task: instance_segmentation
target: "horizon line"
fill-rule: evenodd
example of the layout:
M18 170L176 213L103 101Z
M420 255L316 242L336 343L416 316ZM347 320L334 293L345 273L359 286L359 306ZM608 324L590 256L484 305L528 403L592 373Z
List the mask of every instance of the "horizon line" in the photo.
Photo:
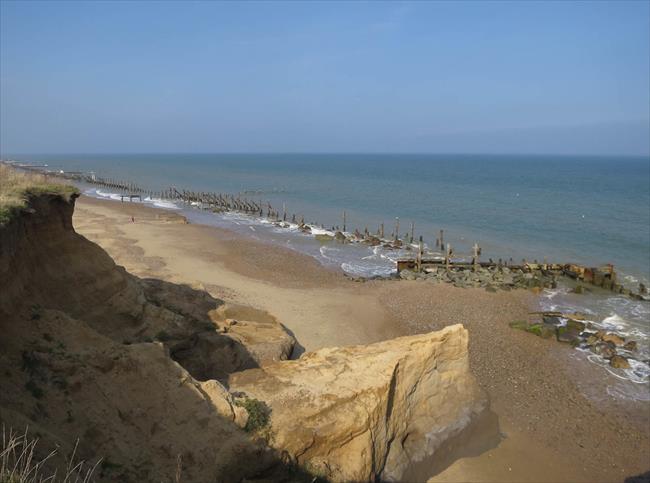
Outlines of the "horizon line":
M622 157L650 158L650 152L646 153L544 153L518 152L455 152L413 151L94 151L80 151L76 152L72 151L32 152L6 152L0 151L0 158L4 160L6 156L24 156L63 155L76 156L101 155L381 155L389 156L394 155L467 156L523 156L546 157L558 156L575 157L609 157L613 156Z

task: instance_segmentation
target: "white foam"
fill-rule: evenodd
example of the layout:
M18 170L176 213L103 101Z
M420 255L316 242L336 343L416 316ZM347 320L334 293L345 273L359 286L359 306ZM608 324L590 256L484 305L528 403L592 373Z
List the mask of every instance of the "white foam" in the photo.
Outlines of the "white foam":
M154 206L166 209L170 209L179 210L182 209L172 202L163 200L155 199L150 200L150 201Z
M98 196L104 198L108 198L114 200L119 201L122 199L120 194L100 191L99 189L98 189L93 192ZM94 190L90 190L85 194L89 194L92 195L93 191Z
M587 360L606 369L610 374L621 380L628 381L637 384L650 384L650 368L646 363L632 359L628 359L628 363L630 364L630 368L626 369L620 369L614 368L610 365L608 360L596 354L591 353L587 356Z
M637 383L644 383L646 384L650 382L650 366L644 362L638 361L634 359L628 359L628 363L630 364L630 369L623 369L630 381Z
M627 275L623 277L624 280L632 284L636 284L640 281L637 278L631 275Z
M319 248L319 251L322 257L328 260L335 261L335 257L328 255L328 251L331 254L337 253L338 249L330 247L324 245Z
M374 266L369 266L347 262L343 262L341 265L341 269L347 273L357 276L365 277L380 276L388 276L392 274L394 270L392 268L373 265Z
M628 385L622 386L618 384L616 385L608 385L606 389L608 395L616 399L621 399L639 401L643 402L650 401L650 391L643 387L638 388L633 386Z
M623 318L618 315L614 313L608 317L602 320L600 324L602 327L608 330L613 330L620 331L624 330L627 326L626 322Z
M333 236L336 234L330 230L320 228L315 226L309 225L310 226L312 235L328 235Z

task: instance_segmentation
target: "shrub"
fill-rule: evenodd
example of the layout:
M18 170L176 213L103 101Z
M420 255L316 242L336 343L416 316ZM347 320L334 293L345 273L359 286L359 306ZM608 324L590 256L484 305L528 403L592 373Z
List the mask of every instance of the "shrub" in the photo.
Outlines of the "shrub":
M40 368L40 360L35 356L33 351L22 351L22 370L32 376L39 374Z
M235 400L235 404L246 409L249 417L244 430L248 432L256 432L268 425L271 410L265 402L252 398L245 397L247 398Z
M168 341L171 337L166 331L162 330L156 334L155 339L162 342Z
M112 462L108 460L104 460L101 462L100 469L100 477L108 476L110 473L121 470L122 466L122 465L115 463Z
M30 379L25 385L26 389L31 392L32 396L36 398L36 399L40 399L44 396L44 392L36 383L33 379Z

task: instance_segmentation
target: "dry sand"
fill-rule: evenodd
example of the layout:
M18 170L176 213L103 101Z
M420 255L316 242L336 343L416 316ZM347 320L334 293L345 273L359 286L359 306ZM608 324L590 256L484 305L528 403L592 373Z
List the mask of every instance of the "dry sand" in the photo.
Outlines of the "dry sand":
M73 222L78 232L105 248L116 261L138 276L158 278L203 288L216 297L266 310L283 322L306 351L328 346L369 343L406 334L424 332L461 322L469 329L471 366L481 386L487 391L504 437L498 446L463 455L434 476L430 481L618 481L650 471L650 405L646 403L617 402L606 399L597 404L583 396L577 386L587 383L597 391L604 391L607 375L597 367L574 360L570 348L508 328L508 322L524 318L535 303L534 295L524 291L489 293L480 289L463 289L417 281L353 282L340 273L323 268L315 259L284 248L253 241L229 231L205 226L184 224L179 216L141 205L83 198L78 199Z

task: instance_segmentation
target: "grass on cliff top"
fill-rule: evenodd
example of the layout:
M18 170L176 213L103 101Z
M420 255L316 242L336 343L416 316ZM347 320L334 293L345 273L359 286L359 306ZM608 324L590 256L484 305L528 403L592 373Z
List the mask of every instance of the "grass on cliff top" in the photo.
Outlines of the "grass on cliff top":
M9 222L14 215L27 206L28 201L30 197L42 194L51 194L60 196L67 201L78 191L75 187L58 182L49 177L41 174L24 172L6 165L0 164L0 226Z

